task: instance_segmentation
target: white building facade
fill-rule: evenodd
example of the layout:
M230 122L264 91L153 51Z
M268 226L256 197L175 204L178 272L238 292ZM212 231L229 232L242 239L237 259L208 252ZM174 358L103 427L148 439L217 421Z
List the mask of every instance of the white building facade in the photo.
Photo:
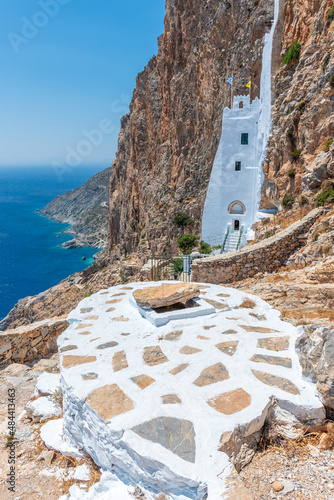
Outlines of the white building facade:
M232 109L225 108L223 112L223 121L222 134L212 170L203 213L201 239L212 245L223 245L223 251L234 251L245 245L248 239L252 239L254 235L253 228L258 216L263 178L262 168L271 126L271 65L273 38L278 16L279 0L275 0L275 13L274 20L270 33L265 35L265 39L262 60L261 87L261 99L255 98L250 104L250 96L234 96Z

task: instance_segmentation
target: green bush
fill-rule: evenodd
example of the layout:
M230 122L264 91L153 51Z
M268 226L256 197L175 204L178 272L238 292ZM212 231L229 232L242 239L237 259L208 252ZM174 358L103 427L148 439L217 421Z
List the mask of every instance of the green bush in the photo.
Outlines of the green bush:
M200 242L199 252L202 254L210 254L212 252L212 248L210 244L207 243L202 240Z
M294 179L296 174L295 172L296 171L292 169L287 172L289 173L287 173L290 178Z
M293 137L293 130L289 129L288 129L286 133L287 136L289 137Z
M185 234L180 236L179 235L177 242L178 242L178 246L183 253L187 255L188 254L190 254L193 249L197 244L197 240L199 239L199 236L192 234Z
M90 296L94 294L92 293L86 293L85 295L84 293L84 298L90 297Z
M329 80L330 86L333 87L334 87L334 74L332 75L331 76Z
M298 60L299 58L300 53L301 49L301 45L299 42L295 41L293 41L291 45L287 51L283 60L283 65L285 65L289 63L290 61L294 60Z
M302 99L296 106L296 108L300 111L302 111L305 107L306 104L304 99Z
M306 204L308 203L308 199L303 195L300 195L298 202L299 202L299 206L300 204L301 206Z
M324 204L334 203L334 187L329 187L325 189L317 196L316 201L316 203L317 207L322 206L326 205Z
M330 59L331 53L329 53L331 52L327 53L323 60L322 65L324 71L327 66Z
M176 274L180 275L183 271L183 259L181 258L179 258L173 261L173 266L175 274Z
M263 239L265 239L269 238L274 235L274 232L271 230L267 230L264 235Z
M282 203L283 207L289 208L293 208L292 207L294 203L294 197L288 194L285 194L283 198Z
M194 221L190 218L190 216L182 212L178 212L174 218L173 222L179 226L181 227L193 225Z
M290 155L293 160L295 160L299 158L302 152L302 149L297 149L295 150L290 152Z
M334 2L332 6L330 9L327 14L327 18L331 20L332 19L334 18Z
M329 152L330 147L333 142L333 141L334 140L330 139L326 141L324 145L323 150L325 152Z

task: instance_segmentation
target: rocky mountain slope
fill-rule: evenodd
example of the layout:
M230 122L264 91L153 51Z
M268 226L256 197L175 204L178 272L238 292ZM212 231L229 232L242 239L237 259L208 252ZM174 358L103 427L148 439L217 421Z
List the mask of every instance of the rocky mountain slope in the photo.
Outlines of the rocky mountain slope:
M263 206L279 205L285 194L289 194L297 200L300 195L311 197L318 192L323 181L334 177L334 150L331 144L334 134L334 14L330 16L330 9L333 4L332 0L309 0L305 1L287 0L284 5L284 19L282 45L283 54L294 40L301 44L300 60L292 60L289 64L281 65L276 75L274 83L273 127L264 169L266 179L263 189Z
M104 248L107 243L108 210L109 194L109 179L111 168L108 168L91 177L83 186L58 196L45 207L40 213L58 222L67 223L72 225L66 232L74 236L74 239L63 244L63 246L70 248L77 247L91 246L94 248Z
M181 211L190 215L195 221L190 231L199 234L204 203L211 170L221 133L223 107L230 105L231 86L225 80L234 73L234 94L248 93L246 86L251 77L254 83L251 97L259 96L262 51L265 33L269 31L273 19L274 5L272 1L229 0L167 0L166 5L165 32L159 39L159 52L137 78L137 84L130 107L130 113L122 118L118 149L111 176L110 225L110 249L118 246L123 254L135 251L141 255L152 253L171 253L177 251L176 238L181 231L173 222L173 216Z

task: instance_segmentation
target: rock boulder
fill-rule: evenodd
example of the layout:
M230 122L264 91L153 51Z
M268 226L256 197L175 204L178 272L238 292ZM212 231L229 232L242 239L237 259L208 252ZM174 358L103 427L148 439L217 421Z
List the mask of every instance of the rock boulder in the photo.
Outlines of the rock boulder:
M133 292L133 295L137 303L142 307L149 307L153 309L170 306L179 303L184 303L200 295L200 290L198 286L190 283L178 283L176 284L163 284L159 286L147 287Z

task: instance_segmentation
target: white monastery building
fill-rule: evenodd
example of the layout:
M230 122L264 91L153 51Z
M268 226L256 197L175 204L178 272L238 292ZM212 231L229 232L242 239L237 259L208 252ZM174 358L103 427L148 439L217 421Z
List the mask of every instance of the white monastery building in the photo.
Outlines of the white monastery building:
M254 237L253 226L260 216L258 211L260 203L261 189L263 178L262 167L271 126L271 68L273 37L278 17L279 2L276 0L274 21L270 33L265 35L265 40L262 59L261 88L261 99L255 98L251 104L249 95L234 97L232 109L225 108L223 112L223 121L222 134L213 166L203 213L201 239L212 245L223 245L223 252L239 250L248 240Z

